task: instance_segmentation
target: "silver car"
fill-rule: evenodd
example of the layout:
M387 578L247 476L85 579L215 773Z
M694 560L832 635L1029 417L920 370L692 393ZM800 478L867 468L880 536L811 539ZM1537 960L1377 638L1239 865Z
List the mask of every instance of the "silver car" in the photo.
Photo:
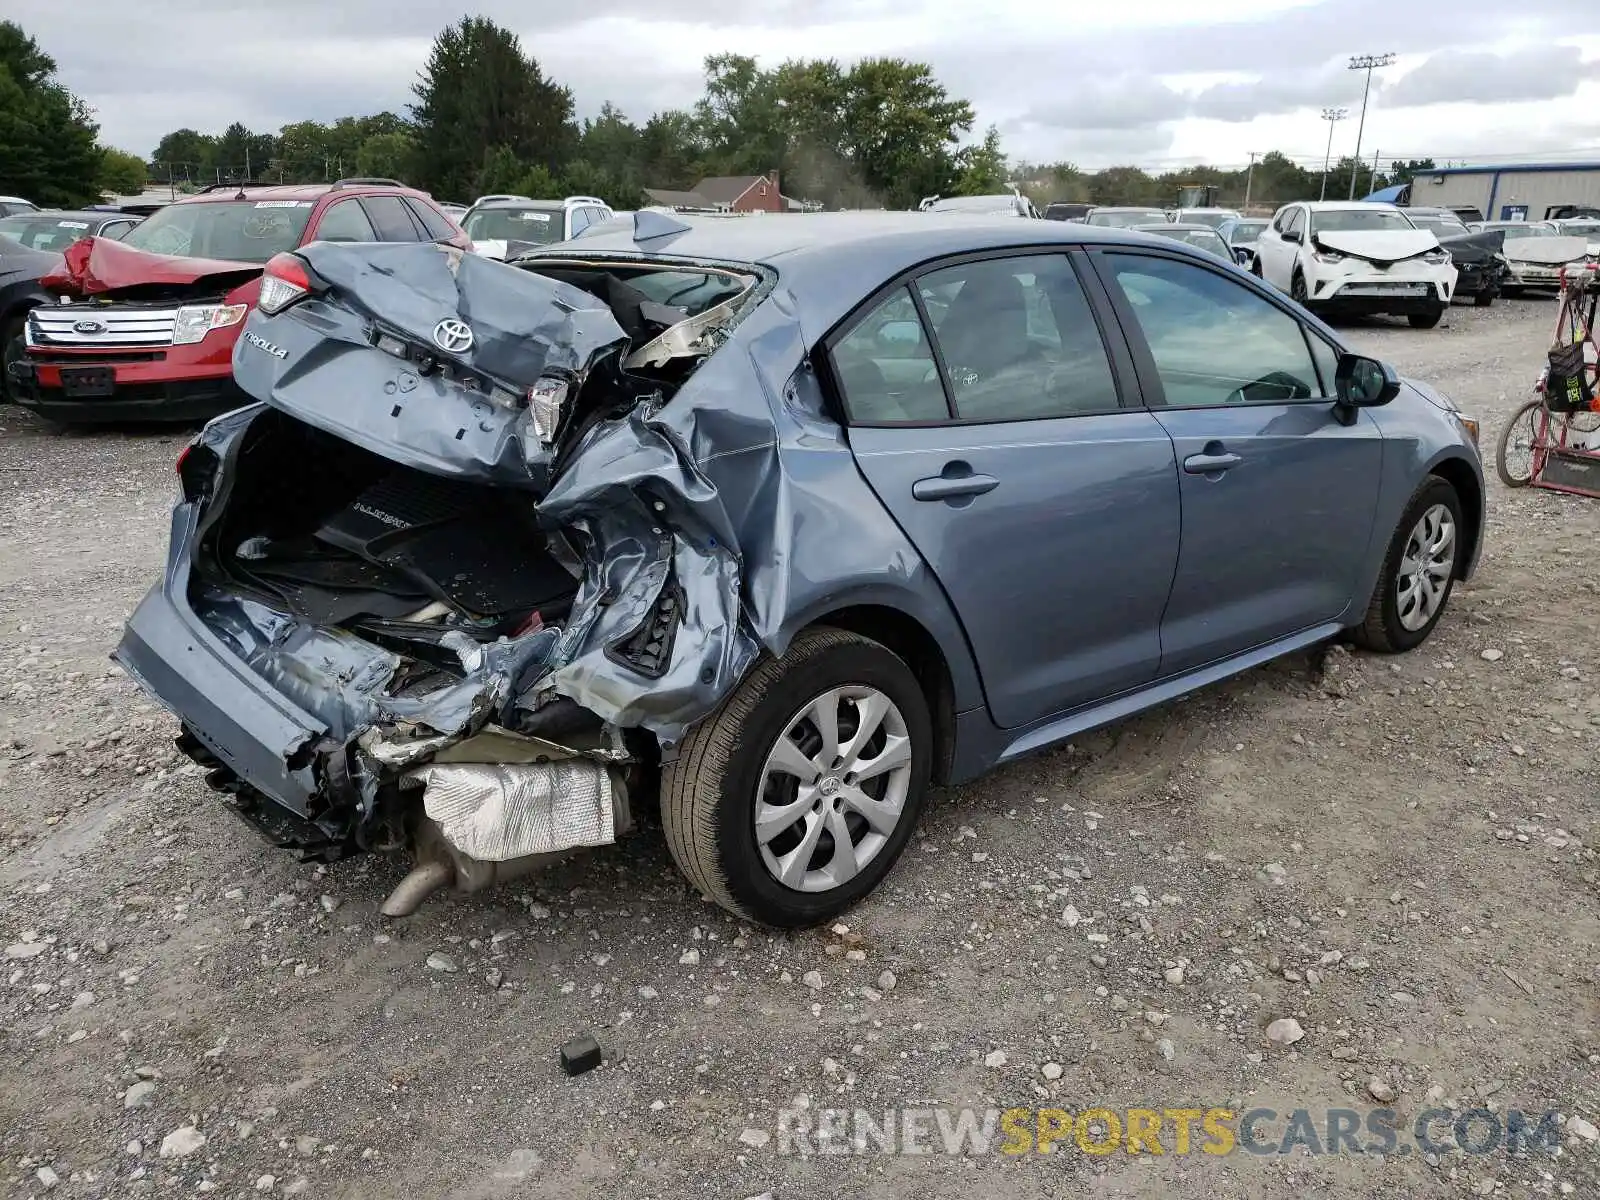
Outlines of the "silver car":
M671 854L692 885L732 911L778 927L827 921L866 895L893 869L935 785L953 784L1280 656L1347 635L1377 652L1408 651L1429 636L1479 557L1485 496L1474 423L1431 386L1405 381L1262 282L1179 242L1061 222L873 212L737 221L638 212L632 223L504 265L444 246L312 244L273 260L234 355L237 383L261 402L213 421L183 454L167 570L130 619L115 658L182 722L181 746L272 840L318 858L410 848L417 865L384 906L401 915L443 885L470 890L626 834L642 805L658 806Z

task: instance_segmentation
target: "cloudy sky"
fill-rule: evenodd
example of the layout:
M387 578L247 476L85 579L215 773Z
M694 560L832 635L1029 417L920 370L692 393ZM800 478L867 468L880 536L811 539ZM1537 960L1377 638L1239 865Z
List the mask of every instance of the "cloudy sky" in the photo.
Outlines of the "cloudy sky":
M1085 164L1242 163L1249 152L1273 149L1320 161L1329 127L1318 118L1323 106L1348 106L1352 117L1335 128L1334 153L1354 147L1363 76L1346 68L1349 54L1393 52L1397 62L1376 78L1363 143L1365 155L1448 158L1600 157L1600 0L1078 0L997 4L962 0L484 0L473 8L515 29L547 72L571 88L583 116L610 99L636 120L699 96L703 56L724 50L750 54L769 65L790 57L902 56L929 62L952 92L972 100L982 126L996 124L1013 156ZM63 81L96 109L106 142L147 156L164 132L185 126L215 133L237 118L256 130L402 107L434 34L463 10L430 0L206 0L142 0L132 7L95 0L8 0L5 8L57 59Z

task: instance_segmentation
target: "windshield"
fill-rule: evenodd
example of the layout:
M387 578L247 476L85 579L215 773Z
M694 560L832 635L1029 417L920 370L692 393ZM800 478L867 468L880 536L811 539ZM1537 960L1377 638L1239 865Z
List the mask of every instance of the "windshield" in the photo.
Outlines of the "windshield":
M1413 227L1406 218L1397 211L1379 208L1364 209L1344 209L1312 213L1311 230L1313 234L1331 232L1362 231L1411 231Z
M1234 224L1229 233L1229 240L1233 245L1247 244L1257 241L1268 223L1264 221L1252 221L1248 222L1238 222Z
M1226 244L1218 234L1211 230L1193 229L1175 229L1170 227L1166 229L1152 229L1148 231L1183 242L1191 246L1225 257L1229 257Z
M504 207L484 208L470 214L465 220L464 229L468 236L476 241L500 240L547 244L564 240L563 211L558 207Z
M314 207L314 202L286 200L244 201L177 203L164 207L135 227L121 240L126 244L150 253L258 264L263 264L276 254L297 247Z
M1484 232L1503 231L1508 239L1529 238L1547 238L1560 236L1560 233L1555 226L1544 223L1514 222L1488 222L1479 226Z
M1417 215L1413 214L1410 219L1417 228L1431 231L1438 235L1449 236L1470 233L1465 224L1454 218L1435 215Z
M0 219L0 234L11 238L32 249L44 251L61 251L83 237L89 236L92 226L91 221L55 214L45 215L25 214Z
M1238 214L1229 210L1189 210L1179 212L1179 220L1186 223L1203 224L1216 228L1226 221L1236 218Z
M1100 209L1090 213L1086 222L1091 225L1121 228L1130 228L1137 225L1166 221L1165 211L1157 209Z

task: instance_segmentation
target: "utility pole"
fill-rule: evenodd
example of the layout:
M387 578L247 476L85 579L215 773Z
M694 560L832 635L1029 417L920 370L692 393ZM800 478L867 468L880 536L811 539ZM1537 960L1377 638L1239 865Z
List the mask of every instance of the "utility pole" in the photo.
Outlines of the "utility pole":
M1371 76L1374 69L1388 66L1394 62L1395 56L1392 52L1380 55L1359 55L1350 57L1348 69L1365 71L1366 74L1360 120L1358 124L1358 133L1355 150L1353 156L1357 170L1353 170L1348 199L1354 200L1355 181L1361 161L1361 143L1364 130L1364 124L1370 93Z
M1247 168L1247 174L1246 189L1243 206L1247 213L1249 208L1251 197L1253 177L1253 167L1259 152L1249 152L1249 164Z
M1371 190L1376 192L1376 181L1378 172L1379 154L1375 149L1371 175Z
M251 171L250 152L248 144L245 145L245 156L246 158L244 179L249 180L253 178Z
M1331 145L1333 138L1335 123L1348 117L1348 109L1341 107L1324 107L1321 112L1321 118L1328 122L1329 127L1322 182L1321 193L1319 200L1325 201L1331 158Z

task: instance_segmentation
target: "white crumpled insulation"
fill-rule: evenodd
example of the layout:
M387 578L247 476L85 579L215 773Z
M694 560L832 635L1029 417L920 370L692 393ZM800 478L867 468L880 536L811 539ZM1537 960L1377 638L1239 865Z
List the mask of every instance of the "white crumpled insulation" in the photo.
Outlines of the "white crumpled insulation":
M425 784L424 809L448 843L463 853L484 862L503 862L527 856L613 843L616 838L613 781L605 767L585 758L533 764L463 763L429 764L409 774Z

